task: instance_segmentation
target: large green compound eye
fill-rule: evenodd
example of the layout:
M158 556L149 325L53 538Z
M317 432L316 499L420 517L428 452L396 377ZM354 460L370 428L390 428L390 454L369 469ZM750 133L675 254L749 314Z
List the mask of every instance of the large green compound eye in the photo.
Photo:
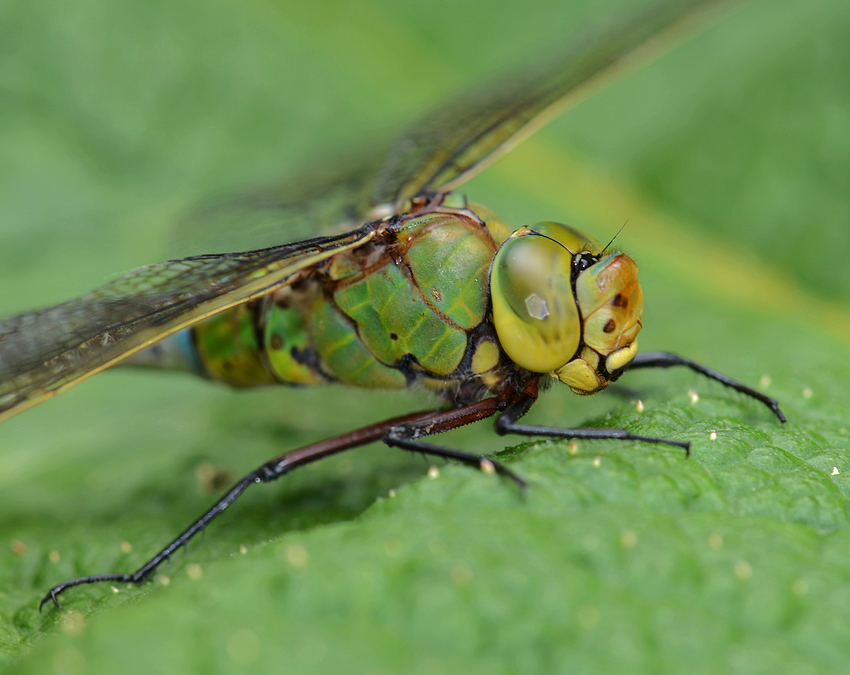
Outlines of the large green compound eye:
M532 372L545 373L561 367L575 355L581 338L580 318L571 287L571 253L560 244L523 227L515 233L500 247L493 261L490 278L494 325L502 348L517 365Z

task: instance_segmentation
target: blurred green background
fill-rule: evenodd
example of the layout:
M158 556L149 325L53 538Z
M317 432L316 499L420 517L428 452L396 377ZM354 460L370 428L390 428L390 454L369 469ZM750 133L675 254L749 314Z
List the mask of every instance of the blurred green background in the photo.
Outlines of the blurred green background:
M561 443L525 443L502 457L534 484L524 498L507 484L452 465L429 481L421 459L376 446L338 457L251 493L165 569L171 586L71 591L64 612L36 609L44 590L73 575L134 569L203 510L218 491L198 476L207 465L234 478L286 449L431 404L423 395L272 389L238 394L176 375L108 372L0 427L0 660L10 672L312 672L331 673L576 672L824 672L838 669L850 658L848 365L850 170L850 7L842 0L751 2L651 65L595 94L463 188L514 226L548 218L568 222L606 239L629 220L619 242L638 261L647 302L641 348L677 351L766 390L781 401L790 422L781 427L756 405L684 372L634 373L614 393L584 400L556 388L541 399L531 421L562 425L597 424L693 441L690 461L671 449L616 443L582 444L574 457ZM508 65L533 63L636 2L355 2L37 1L0 4L0 316L57 302L87 291L122 271L163 259L170 225L201 198L256 184L395 133L437 100ZM483 424L447 435L446 444L492 454L512 444Z

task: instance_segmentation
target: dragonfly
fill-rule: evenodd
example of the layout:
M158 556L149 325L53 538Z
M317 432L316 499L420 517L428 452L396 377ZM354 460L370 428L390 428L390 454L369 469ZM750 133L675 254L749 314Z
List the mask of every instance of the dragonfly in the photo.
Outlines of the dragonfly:
M188 528L134 572L89 575L59 583L44 596L40 608L70 588L86 584L142 582L253 485L271 482L299 467L371 442L471 465L526 486L524 479L498 460L437 445L422 439L494 416L497 433L572 439L612 439L670 445L689 451L687 441L642 436L614 428L556 428L519 423L546 386L559 381L581 396L595 394L629 370L683 366L765 405L781 423L786 420L776 400L725 375L673 353L637 353L644 299L633 259L571 226L549 221L513 229L454 189L580 98L591 85L657 47L659 39L677 35L717 4L708 0L672 0L594 34L549 63L477 87L425 115L380 156L356 172L337 171L308 185L286 185L230 200L220 211L208 212L207 235L222 234L255 244L248 250L191 256L138 268L89 293L50 308L25 313L0 321L0 422L118 364L180 369L239 388L277 384L306 386L336 383L359 389L426 389L442 402L438 407L381 422L279 455L246 475ZM291 222L318 227L313 237L285 244ZM216 213L225 213L225 227L216 226ZM338 223L358 224L343 232Z

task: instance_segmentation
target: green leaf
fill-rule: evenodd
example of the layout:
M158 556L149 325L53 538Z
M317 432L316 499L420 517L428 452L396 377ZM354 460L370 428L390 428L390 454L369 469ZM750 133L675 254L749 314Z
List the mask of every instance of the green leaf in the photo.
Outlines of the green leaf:
M684 371L630 373L609 393L583 400L553 386L528 417L537 423L623 427L639 433L693 441L690 460L672 448L614 442L566 443L498 438L486 422L445 435L445 445L494 454L532 483L524 495L507 482L451 464L430 480L422 459L377 445L331 459L254 490L162 570L171 583L73 589L63 599L65 610L36 606L51 585L80 574L133 570L201 513L223 489L214 479L232 480L282 451L433 404L425 395L326 389L235 392L175 375L109 372L0 426L0 664L18 673L253 672L392 673L505 672L758 673L838 671L848 658L850 438L848 274L847 35L850 11L842 0L749 3L658 62L596 94L466 186L465 192L515 226L550 219L569 222L605 240L629 220L618 242L638 261L647 302L640 348L678 352L775 395L790 421L781 426L762 406ZM62 3L10 2L0 8L3 102L0 112L0 314L6 315L82 294L122 271L160 260L170 223L202 196L273 177L371 136L381 138L463 84L513 62L530 62L605 18L591 3L347 3L106 2L75 0Z

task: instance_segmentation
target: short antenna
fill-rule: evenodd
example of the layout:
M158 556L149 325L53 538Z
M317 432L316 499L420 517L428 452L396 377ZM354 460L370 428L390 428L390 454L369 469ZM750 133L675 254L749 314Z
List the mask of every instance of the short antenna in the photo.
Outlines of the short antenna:
M628 218L621 227L608 243L602 250L599 255L604 255L605 253L613 243L619 236L629 221Z

